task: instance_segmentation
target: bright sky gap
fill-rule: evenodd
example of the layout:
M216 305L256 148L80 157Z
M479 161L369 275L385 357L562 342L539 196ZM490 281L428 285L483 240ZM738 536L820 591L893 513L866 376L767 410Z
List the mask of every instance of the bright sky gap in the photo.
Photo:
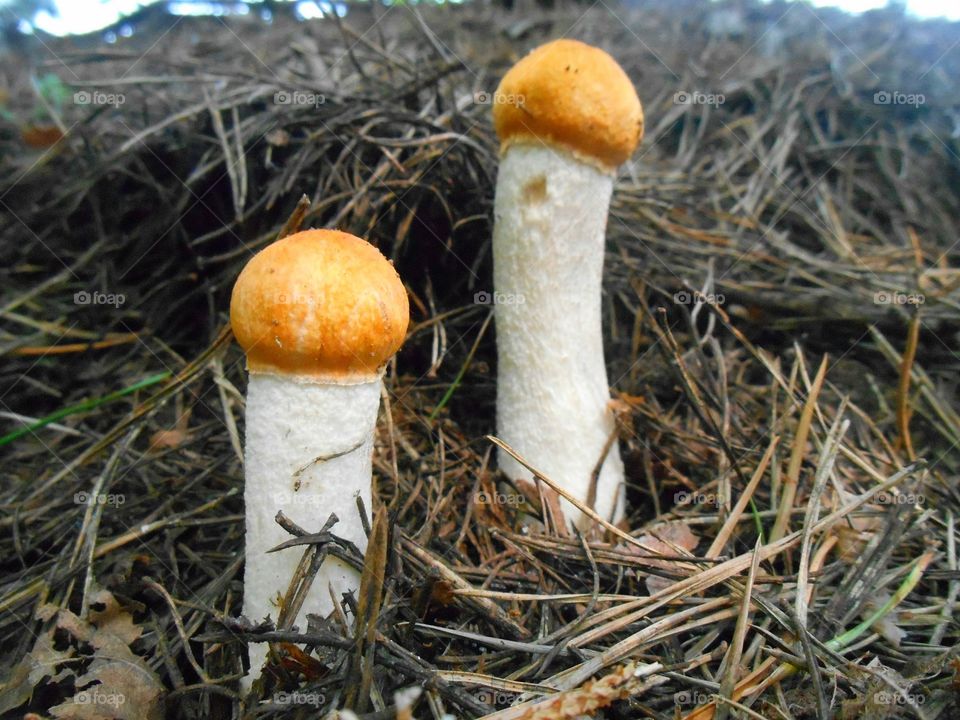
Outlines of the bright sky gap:
M58 12L54 14L42 10L31 22L21 21L21 29L29 31L31 25L53 35L82 34L92 32L114 25L124 17L151 3L143 0L53 0ZM259 12L266 22L270 20L269 11L259 8L256 2L167 2L168 10L176 15L245 15ZM906 0L907 11L915 17L960 20L960 4L955 0ZM346 15L347 7L343 2L323 0L291 0L295 5L297 15L303 19L318 18L335 11L340 16ZM887 0L812 0L815 6L834 6L852 13L858 13L887 6ZM5 4L0 0L0 9Z

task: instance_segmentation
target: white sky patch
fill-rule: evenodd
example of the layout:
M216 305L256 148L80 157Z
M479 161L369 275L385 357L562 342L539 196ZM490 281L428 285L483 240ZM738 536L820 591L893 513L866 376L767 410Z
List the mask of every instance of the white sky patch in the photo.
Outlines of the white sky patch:
M908 4L908 9L914 14L920 17L945 17L951 20L960 20L960 4L955 0L912 0Z
M54 35L83 34L95 31L117 23L125 16L144 6L152 4L149 0L55 0L57 14L41 11L32 21L32 26ZM908 13L921 18L941 17L953 20L960 20L960 2L956 0L907 0ZM167 4L176 14L203 15L245 14L251 9L246 3L205 3L171 2ZM291 0L296 2L296 13L303 19L319 18L334 12L341 17L347 14L348 9L345 3L325 0ZM888 0L812 0L813 4L820 7L833 6L851 12L858 13L886 6ZM0 0L0 9L5 5ZM250 3L256 9L257 3Z
M340 17L345 17L348 9L345 3L339 2L331 3L324 0L317 1L311 0L304 0L297 3L295 9L297 16L301 19L318 19L331 14L335 12Z
M879 2L876 0L844 0L841 2L826 0L812 0L812 5L819 7L838 7L851 13L860 13L885 6L887 2Z
M960 20L960 4L955 0L908 0L906 4L908 12L915 17L926 18L942 17L952 20ZM812 0L813 5L819 7L837 7L851 13L861 13L866 11L885 7L888 3L884 0Z
M31 23L37 28L54 35L83 34L95 31L118 22L123 17L134 12L147 3L139 0L109 0L105 2L98 0L56 0L55 5L57 9L56 15L44 10L37 14Z
M213 16L236 15L248 15L251 7L245 3L235 3L231 4L211 2L168 2L167 7L169 13L180 16Z

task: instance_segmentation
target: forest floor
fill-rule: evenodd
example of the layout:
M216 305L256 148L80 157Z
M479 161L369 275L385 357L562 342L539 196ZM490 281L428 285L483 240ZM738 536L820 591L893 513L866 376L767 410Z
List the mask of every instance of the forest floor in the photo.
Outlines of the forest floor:
M960 132L958 23L914 21L895 8L854 16L800 4L656 0L626 7L603 1L554 7L408 4L350 6L345 16L299 23L287 15L180 18L144 11L110 37L22 37L4 50L0 84L0 421L0 716L85 718L310 716L339 707L363 717L654 718L960 717L960 628L953 613L958 594L960 267ZM495 325L475 294L492 290L490 239L497 150L487 100L505 69L536 45L564 35L607 48L632 78L644 103L647 137L618 178L609 222L603 298L606 356L629 482L627 523L585 537L524 527L521 515L541 514L536 497L519 504L476 501L520 492L493 469ZM375 505L388 511L367 556L384 568L367 603L347 603L346 615L279 630L242 621L244 356L229 334L228 305L233 279L252 254L273 240L305 195L307 227L337 227L371 240L393 261L410 292L412 317L408 341L388 370L374 458ZM249 697L240 696L246 643L270 638L283 659Z

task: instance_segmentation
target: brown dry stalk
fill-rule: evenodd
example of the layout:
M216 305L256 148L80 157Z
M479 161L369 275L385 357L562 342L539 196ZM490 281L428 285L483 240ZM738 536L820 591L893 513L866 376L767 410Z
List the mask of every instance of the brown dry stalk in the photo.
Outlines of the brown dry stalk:
M751 597L758 568L760 555L758 551L761 545L759 537L753 555L753 561L748 574L738 618L732 642L723 663L723 674L719 691L722 698L732 699L736 688L737 679L740 669L745 639L750 626L751 608ZM729 705L723 704L717 708L717 720L726 720L729 713Z
M109 337L103 340L86 343L73 343L61 345L23 347L12 350L10 354L14 356L44 356L81 353L91 350L107 349L120 345L136 342L139 338L137 334L132 332Z
M754 473L740 497L705 555L706 558L717 558L732 535L745 509L764 474L776 448L780 440L780 436L774 436L771 440Z
M782 538L788 530L789 518L796 495L800 471L805 453L807 441L818 396L822 388L828 365L828 359L825 355L812 385L800 417L786 476L784 480L783 491L776 521L770 535L770 542L775 542Z
M356 649L352 659L352 667L346 693L346 705L364 713L369 701L370 690L373 680L372 656L383 595L383 588L386 571L388 550L389 524L386 507L380 507L374 518L359 588L355 630Z
M403 536L402 541L403 548L430 570L435 570L442 579L450 583L455 590L471 590L472 586L440 560L408 538ZM519 638L529 637L530 633L511 619L501 607L487 598L479 597L470 597L469 602L482 612L486 614L501 627L507 630L512 637Z
M310 198L303 194L291 214L277 234L276 239L279 240L284 238L299 231L311 205Z
M908 326L908 336L900 367L900 376L897 391L897 419L898 437L895 444L895 448L903 447L909 460L914 461L916 457L909 429L911 411L909 405L909 394L911 373L919 340L920 322L919 311L913 315Z
M739 574L754 563L754 550L707 569L694 576L683 579L649 596L621 606L620 610L628 609L634 611L628 622L635 622L677 598L706 590ZM648 634L658 623L654 624L620 641L593 658L551 677L549 682L562 687L569 687L580 683L605 667L624 660L649 639ZM817 522L810 528L810 532L820 532L831 527L837 522L868 502L879 493L889 489L916 470L912 464L891 476L883 482ZM758 549L761 561L767 560L799 544L803 535L798 531L778 541L770 543ZM660 622L669 621L670 616Z

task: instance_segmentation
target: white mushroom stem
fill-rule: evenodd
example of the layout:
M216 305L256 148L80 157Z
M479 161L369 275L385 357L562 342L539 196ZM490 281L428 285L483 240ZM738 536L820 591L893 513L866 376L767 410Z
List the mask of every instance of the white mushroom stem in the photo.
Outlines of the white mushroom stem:
M253 372L249 377L246 411L245 491L246 517L246 558L243 614L254 623L269 615L275 622L278 616L277 594L285 592L306 548L299 546L268 554L268 550L292 538L274 521L278 510L309 532L319 531L332 512L340 519L333 529L333 533L356 544L362 552L366 549L366 538L356 505L356 495L361 497L368 513L372 512L371 487L373 442L382 386L379 376L358 384L324 383L301 377ZM330 586L336 596L359 587L359 573L339 559L328 556L317 575L295 624L305 629L305 613L327 614L333 609ZM259 675L269 649L265 643L249 643L251 673L245 681L247 686Z
M567 153L543 145L519 144L509 146L501 158L496 190L493 251L498 355L497 427L499 436L535 467L582 501L587 501L593 470L610 445L597 482L595 509L602 517L619 520L624 508L624 472L616 442L609 443L615 428L604 358L601 322L601 286L607 216L614 176ZM510 477L530 479L530 472L501 450L498 464ZM564 500L564 515L582 527L589 524L588 518Z

